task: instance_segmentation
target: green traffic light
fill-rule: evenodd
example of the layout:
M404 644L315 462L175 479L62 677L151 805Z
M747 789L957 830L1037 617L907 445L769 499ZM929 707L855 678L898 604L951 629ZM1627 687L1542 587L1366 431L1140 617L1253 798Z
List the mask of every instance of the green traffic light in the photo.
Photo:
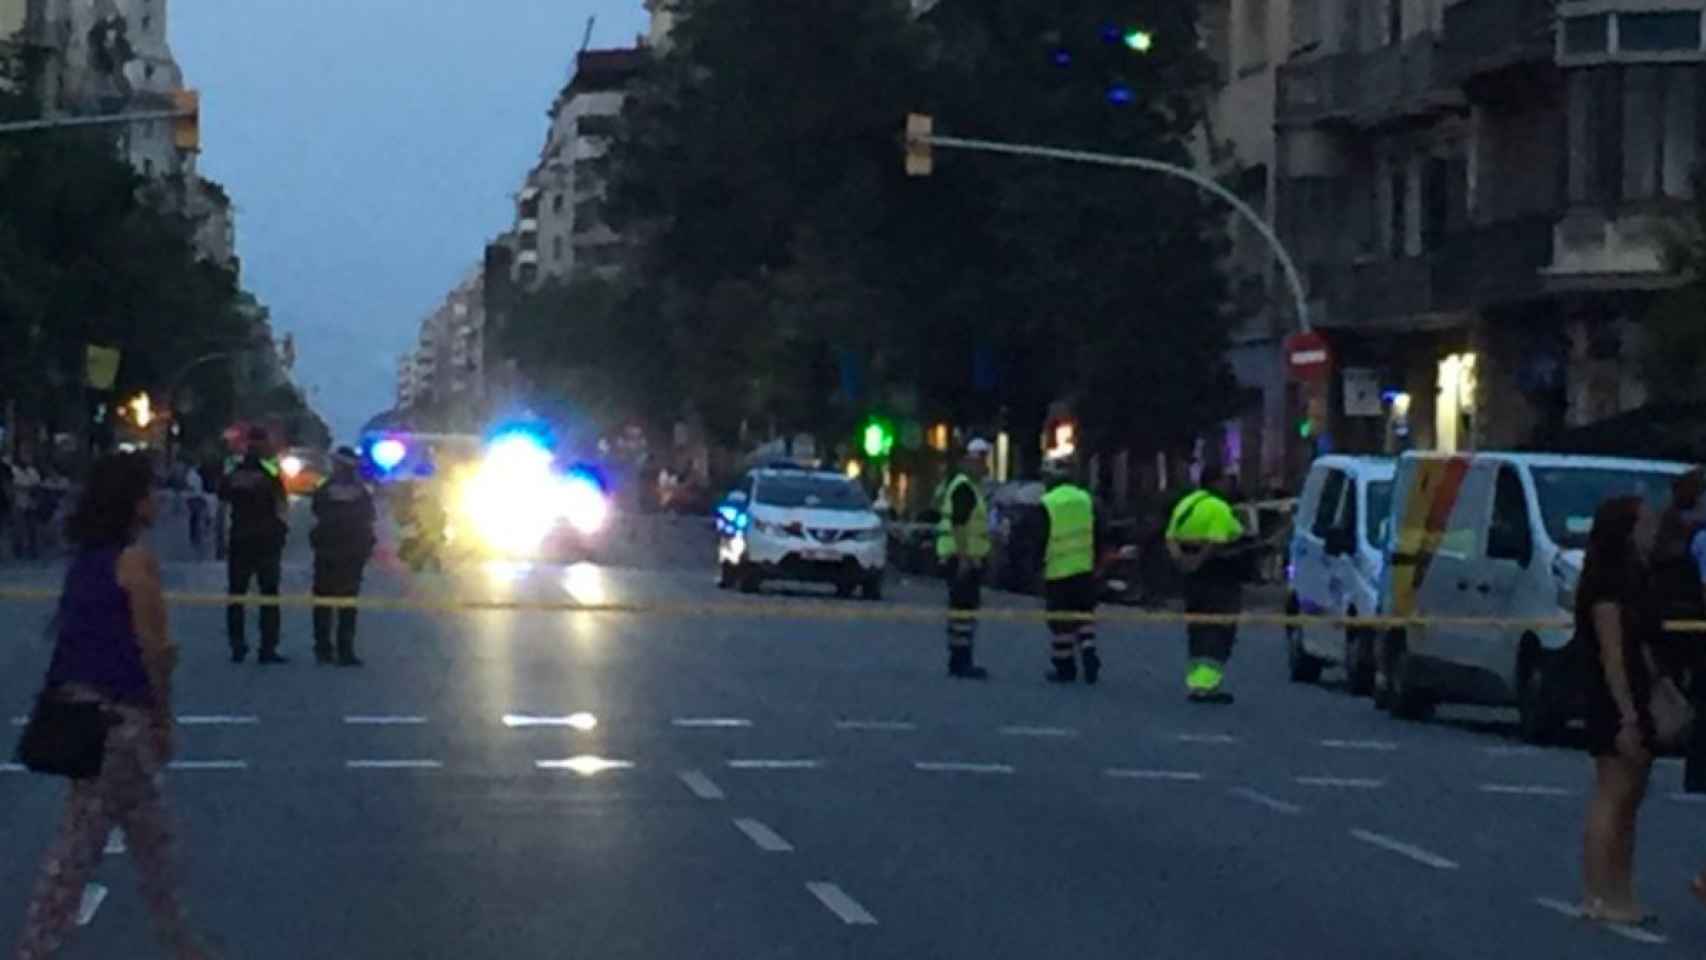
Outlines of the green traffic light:
M863 450L868 457L877 458L887 456L892 449L893 443L893 437L887 427L880 422L872 421L864 429L862 443Z
M1303 439L1308 439L1312 437L1314 432L1314 424L1312 420L1307 418L1300 421L1298 425L1298 436Z
M1133 29L1126 32L1124 36L1124 42L1127 47L1135 52L1146 53L1153 49L1154 39L1153 34L1147 30Z

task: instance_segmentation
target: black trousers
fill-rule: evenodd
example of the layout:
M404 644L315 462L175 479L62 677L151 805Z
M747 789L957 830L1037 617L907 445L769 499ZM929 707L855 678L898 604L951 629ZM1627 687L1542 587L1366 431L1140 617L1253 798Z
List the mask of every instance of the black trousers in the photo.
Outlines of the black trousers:
M342 658L354 657L354 643L359 611L353 608L336 608L316 606L313 611L314 649L317 658L326 659L332 655L332 633L335 620L337 639L337 655ZM365 562L316 558L314 569L312 592L316 597L353 598L360 594Z
M260 595L267 597L277 597L280 592L282 548L269 544L259 545L236 542L231 545L227 558L229 594L234 597L246 596L252 582L258 582ZM266 605L260 609L260 650L263 655L276 652L280 640L281 618L280 609L275 605ZM227 628L230 645L233 653L246 653L245 605L234 603L227 606Z
M1089 573L1046 582L1044 586L1045 611L1052 614L1094 614L1098 599L1098 587L1095 577ZM1094 621L1075 617L1051 617L1048 622L1051 635L1050 658L1061 668L1074 663L1079 652L1095 649L1096 629Z
M1242 585L1235 581L1210 578L1188 577L1185 586L1185 608L1187 613L1210 614L1229 614L1242 612ZM1187 626L1188 654L1192 662L1205 659L1215 661L1223 665L1230 660L1236 640L1237 628L1231 624L1192 624Z
M944 562L944 574L946 579L948 598L948 608L951 613L975 611L981 609L981 590L982 582L981 567L974 564L962 572L958 558L951 558ZM947 624L948 644L951 649L970 651L977 629L977 620L968 618L964 619L950 617Z

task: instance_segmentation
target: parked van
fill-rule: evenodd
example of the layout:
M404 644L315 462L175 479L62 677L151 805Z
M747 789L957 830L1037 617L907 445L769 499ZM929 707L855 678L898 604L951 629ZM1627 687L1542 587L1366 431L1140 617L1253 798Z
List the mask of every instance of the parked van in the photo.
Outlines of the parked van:
M1379 611L1379 589L1391 516L1395 463L1391 458L1328 456L1315 461L1305 482L1295 516L1289 552L1287 613L1313 615L1355 617ZM1291 627L1286 630L1289 675L1292 682L1315 683L1326 664L1343 665L1348 689L1356 696L1372 692L1376 672L1375 631L1355 628Z
M1380 607L1392 615L1544 620L1569 619L1592 519L1599 505L1613 497L1639 495L1657 508L1668 501L1671 484L1688 467L1670 462L1537 454L1482 453L1473 455L1405 454L1398 462L1391 536ZM1523 736L1542 742L1579 714L1579 697L1564 651L1572 639L1572 629L1438 624L1388 631L1378 646L1377 702L1406 718L1424 718L1439 701L1518 706Z

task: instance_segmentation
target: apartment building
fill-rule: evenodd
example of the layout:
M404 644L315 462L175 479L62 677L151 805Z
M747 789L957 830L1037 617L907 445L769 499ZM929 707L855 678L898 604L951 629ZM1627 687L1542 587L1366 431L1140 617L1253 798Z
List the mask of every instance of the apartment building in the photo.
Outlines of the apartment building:
M1550 430L1589 423L1641 405L1645 396L1635 370L1641 319L1656 290L1676 282L1663 271L1658 234L1692 191L1689 175L1706 155L1706 0L1292 0L1293 49L1277 76L1277 190L1280 227L1306 268L1317 324L1332 342L1329 427L1320 445L1343 450L1468 449L1519 445Z

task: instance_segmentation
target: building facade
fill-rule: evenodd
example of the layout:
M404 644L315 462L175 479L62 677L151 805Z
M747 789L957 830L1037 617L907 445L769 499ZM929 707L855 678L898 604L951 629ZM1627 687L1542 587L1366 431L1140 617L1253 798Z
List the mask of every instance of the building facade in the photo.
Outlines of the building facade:
M1641 318L1656 291L1674 283L1661 262L1659 235L1691 194L1690 174L1706 155L1706 1L1690 0L1293 0L1292 33L1309 41L1296 47L1277 75L1278 210L1283 233L1308 272L1313 310L1335 357L1322 447L1366 452L1426 448L1450 451L1510 446L1637 407L1645 398L1636 370Z

